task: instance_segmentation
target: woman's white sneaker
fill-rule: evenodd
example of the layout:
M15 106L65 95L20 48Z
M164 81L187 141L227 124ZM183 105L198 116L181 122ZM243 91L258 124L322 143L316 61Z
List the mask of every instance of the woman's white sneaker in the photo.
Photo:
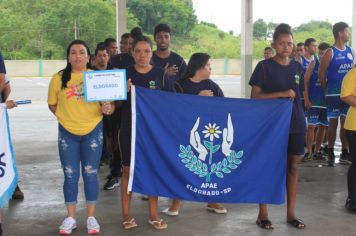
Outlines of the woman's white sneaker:
M87 228L88 234L99 234L100 230L100 226L95 218L96 217L90 216L92 217L88 217L87 222Z
M59 228L59 234L63 235L67 235L72 233L73 230L77 228L76 220L72 217L68 217L66 218L65 218Z

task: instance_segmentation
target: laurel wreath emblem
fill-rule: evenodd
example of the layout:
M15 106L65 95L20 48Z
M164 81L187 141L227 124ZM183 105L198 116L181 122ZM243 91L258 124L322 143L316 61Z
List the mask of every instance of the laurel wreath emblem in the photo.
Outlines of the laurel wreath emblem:
M242 163L241 159L243 155L243 151L242 150L238 152L232 151L229 156L216 163L213 163L210 167L210 171L208 165L201 161L197 157L192 150L190 145L186 146L180 145L180 152L178 156L182 159L181 160L189 170L200 177L205 177L208 183L211 179L211 175L215 175L219 178L224 178L224 174L228 174L231 173L231 170L237 169L240 164Z

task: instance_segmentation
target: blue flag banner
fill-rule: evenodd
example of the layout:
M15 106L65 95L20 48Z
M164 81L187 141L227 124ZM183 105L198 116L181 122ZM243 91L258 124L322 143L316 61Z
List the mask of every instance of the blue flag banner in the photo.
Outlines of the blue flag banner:
M147 89L133 86L132 91L132 139L129 190L151 196L160 196L191 201L229 203L254 203L283 204L285 197L287 149L292 106L292 102L285 99L239 99L178 94Z
M18 178L16 164L14 157L10 134L8 118L7 110L4 103L0 103L0 208L2 208L12 196L13 192L16 187Z

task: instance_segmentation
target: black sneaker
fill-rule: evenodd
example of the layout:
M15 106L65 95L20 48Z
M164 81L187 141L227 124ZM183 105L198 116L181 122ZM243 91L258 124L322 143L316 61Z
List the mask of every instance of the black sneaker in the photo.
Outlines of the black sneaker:
M312 155L309 153L305 153L304 157L302 158L302 162L307 162L311 160L312 160Z
M341 155L340 153L340 158L339 160L340 164L347 164L347 165L351 164L351 161L349 160L350 158L350 153L345 149L343 149Z
M320 150L323 156L327 157L328 155L328 145L324 145L326 146L322 146Z
M24 198L24 194L21 190L18 185L17 185L15 190L12 196L12 199L15 200L23 200Z
M345 206L346 209L351 213L356 214L356 207L352 200L348 198L346 201Z
M313 154L313 159L319 161L324 161L325 159L322 153L320 151Z
M335 159L334 150L333 148L329 148L328 153L328 166L330 167L334 167L335 163Z
M104 190L111 190L115 188L116 187L120 186L120 178L116 177L109 179L108 180L104 185Z

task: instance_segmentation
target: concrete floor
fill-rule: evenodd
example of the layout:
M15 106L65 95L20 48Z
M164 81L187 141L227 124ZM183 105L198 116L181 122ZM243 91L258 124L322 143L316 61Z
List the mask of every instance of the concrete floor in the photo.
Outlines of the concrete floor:
M321 167L311 163L301 164L297 210L297 215L305 221L307 228L301 231L285 224L286 210L285 205L277 206L270 206L270 218L273 222L275 229L271 231L262 230L255 225L257 210L257 205L227 205L228 215L218 215L207 212L203 203L197 203L185 202L179 216L172 217L161 215L167 222L169 226L167 230L161 231L154 230L147 222L148 216L148 203L141 200L139 195L134 196L132 206L132 213L140 227L131 231L124 231L121 226L121 213L119 189L108 191L101 190L97 210L97 218L101 226L101 235L107 236L120 235L209 235L294 235L313 236L356 235L356 215L352 215L344 210L344 204L346 197L346 178L347 166L337 164L335 168ZM20 185L25 195L25 201L11 201L4 211L4 236L40 235L41 236L58 235L57 230L66 213L64 205L62 192L63 176L58 157L57 144L57 124L55 118L49 113L45 101L46 87L29 90L37 82L13 81L14 93L12 97L16 99L25 99L32 98L34 103L30 105L24 105L10 111L11 126L13 142L20 176ZM83 192L80 188L77 220L78 228L72 235L87 235L85 223L86 218ZM105 182L105 178L108 173L108 167L104 166L100 171L100 177L101 187ZM159 202L160 209L167 207L170 202L162 197ZM228 93L232 91L223 91Z

